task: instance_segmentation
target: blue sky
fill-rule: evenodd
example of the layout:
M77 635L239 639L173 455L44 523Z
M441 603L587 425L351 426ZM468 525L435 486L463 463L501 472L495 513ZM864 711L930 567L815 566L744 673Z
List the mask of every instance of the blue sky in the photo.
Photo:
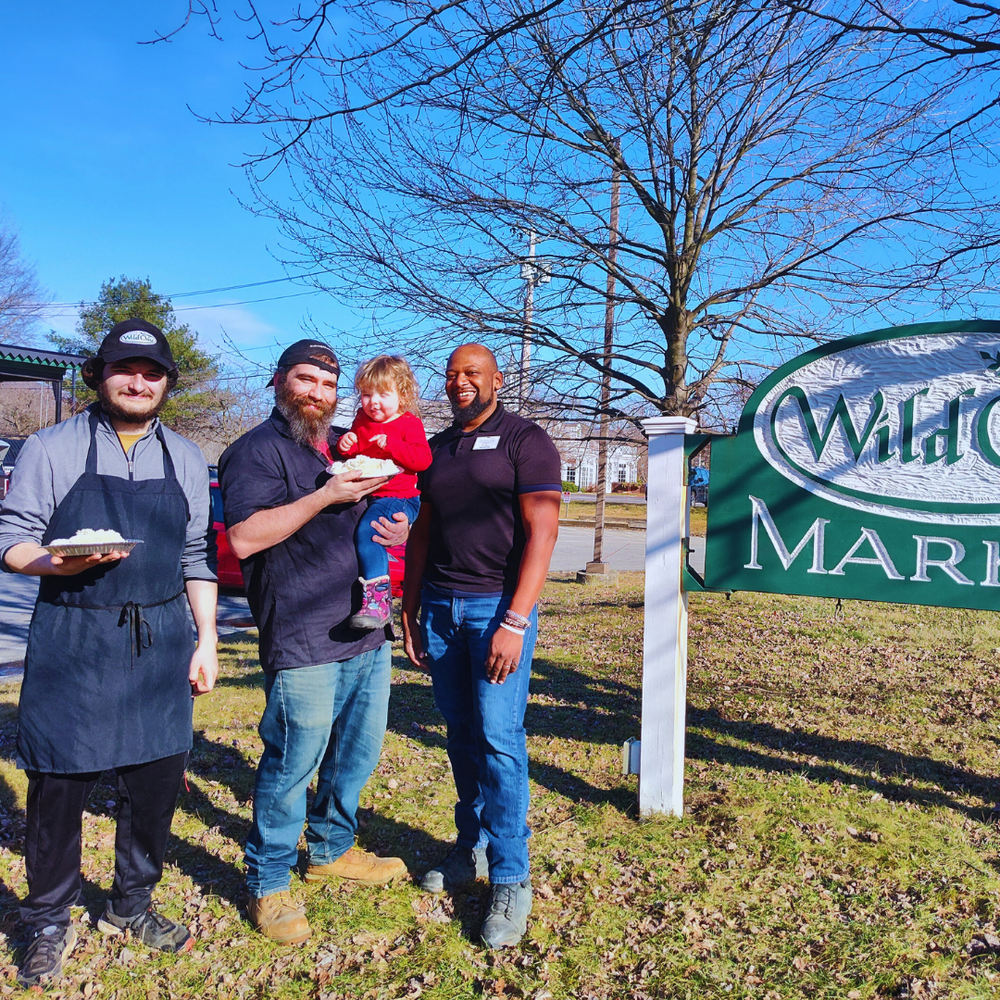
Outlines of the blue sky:
M247 72L239 64L259 61L259 46L247 40L232 15L223 21L224 42L211 38L203 22L194 23L169 43L139 44L177 26L187 7L183 0L130 3L125 0L46 0L36 4L0 4L0 212L19 232L24 256L33 263L49 298L56 304L41 330L73 331L79 301L94 299L102 282L120 275L151 279L154 290L172 296L179 318L190 323L208 348L221 351L227 334L252 360L267 364L275 355L274 345L301 337L308 316L334 341L338 330L366 330L372 318L303 285L280 283L210 295L187 296L182 293L282 278L279 232L272 220L256 217L238 202L250 196L240 163L263 144L254 129L201 123L187 106L211 116L240 104ZM272 193L291 197L278 174L268 183ZM932 302L923 314L899 320L944 318ZM877 318L857 323L844 333L886 325Z
M208 114L224 112L240 100L245 75L239 60L252 62L257 54L230 19L222 44L195 23L169 43L137 44L177 25L187 5L179 0L158 0L154 3L52 0L41 4L0 4L0 211L19 233L23 254L34 266L51 302L72 304L96 298L102 282L122 274L151 280L154 291L171 294L282 278L286 273L271 254L280 245L277 227L269 220L258 218L238 203L249 194L240 164L259 144L252 129L200 123L187 106ZM277 299L307 290L307 286L284 283L218 294L174 298L179 317L193 326L206 346L220 347L224 331L255 360L268 361L270 344L296 339L309 313L323 330L354 327L366 320L320 293ZM73 331L77 308L53 307L42 330Z

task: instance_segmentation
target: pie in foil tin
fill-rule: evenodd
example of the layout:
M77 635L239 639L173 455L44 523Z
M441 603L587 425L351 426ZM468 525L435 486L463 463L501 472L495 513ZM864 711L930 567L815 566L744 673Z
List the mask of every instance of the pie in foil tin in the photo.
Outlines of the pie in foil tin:
M116 551L126 553L131 551L137 544L141 544L143 540L126 539L121 541L96 543L47 545L43 547L49 554L60 556L83 556L95 554L107 554Z

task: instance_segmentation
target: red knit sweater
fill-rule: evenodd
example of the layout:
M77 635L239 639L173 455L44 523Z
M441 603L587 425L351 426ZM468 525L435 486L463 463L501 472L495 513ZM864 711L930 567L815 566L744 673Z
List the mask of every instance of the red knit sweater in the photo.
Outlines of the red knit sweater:
M409 412L403 412L395 419L385 422L374 422L359 408L351 428L358 438L357 443L345 452L340 452L345 458L358 455L391 460L404 470L375 492L374 496L389 496L403 498L418 496L416 473L426 470L430 466L432 457L422 422L417 416ZM386 437L386 445L383 449L372 442L372 438L384 433Z

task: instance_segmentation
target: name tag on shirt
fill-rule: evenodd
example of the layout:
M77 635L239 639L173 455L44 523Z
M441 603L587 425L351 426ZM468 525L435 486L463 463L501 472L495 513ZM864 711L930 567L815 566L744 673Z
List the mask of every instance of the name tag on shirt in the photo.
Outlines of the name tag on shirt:
M499 434L495 436L479 436L474 443L472 450L493 450L497 448L500 438Z

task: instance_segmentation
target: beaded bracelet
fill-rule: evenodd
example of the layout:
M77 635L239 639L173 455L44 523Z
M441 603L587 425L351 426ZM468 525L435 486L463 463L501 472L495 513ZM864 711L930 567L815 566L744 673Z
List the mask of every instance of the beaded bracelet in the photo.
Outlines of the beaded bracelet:
M521 615L509 609L505 612L503 620L509 624L526 630L530 625L530 618Z
M523 637L525 635L526 629L514 627L505 622L501 622L499 627L513 633Z

